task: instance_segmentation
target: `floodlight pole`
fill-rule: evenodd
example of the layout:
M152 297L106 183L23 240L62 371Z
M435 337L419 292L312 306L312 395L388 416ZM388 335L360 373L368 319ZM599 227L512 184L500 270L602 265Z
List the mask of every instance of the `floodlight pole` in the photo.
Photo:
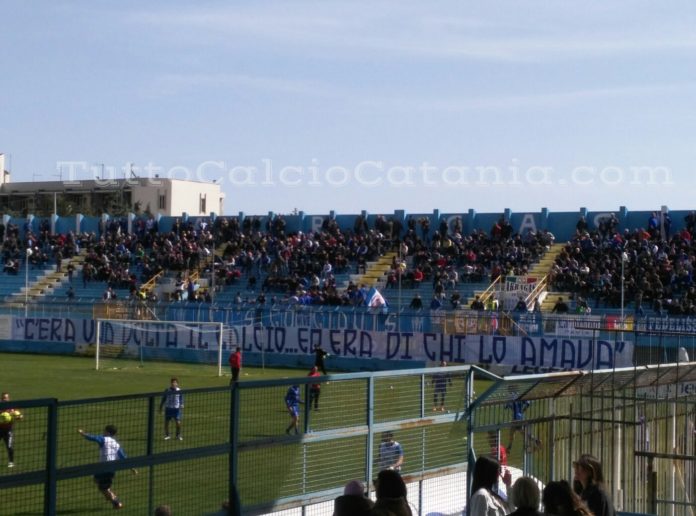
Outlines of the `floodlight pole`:
M211 299L211 305L214 301L215 293L215 250L214 248L212 253L211 270L211 285L210 289L211 293L210 297Z
M29 258L32 254L32 250L29 248L27 248L25 254L25 312L25 319L28 315L28 278L29 262Z
M621 316L622 326L623 328L624 312L624 297L625 293L624 282L624 254L622 251L621 260Z
M402 252L401 239L399 234L398 253L398 262L397 266L398 280L398 296L397 317L398 331L401 331L402 298L402 276L403 272L402 263Z
M625 279L624 277L625 263L628 259L628 256L624 250L621 253L621 314L620 312L621 320L621 338L623 341L623 330L625 325L624 321L625 299Z

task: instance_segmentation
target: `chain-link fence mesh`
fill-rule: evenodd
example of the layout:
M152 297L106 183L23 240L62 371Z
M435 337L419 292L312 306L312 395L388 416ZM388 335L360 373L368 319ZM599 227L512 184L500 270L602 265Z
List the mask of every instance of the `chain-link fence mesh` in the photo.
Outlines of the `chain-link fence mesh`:
M374 479L381 468L399 469L408 485L408 500L416 514L458 514L465 506L468 464L479 455L494 456L516 477L524 474L545 481L572 477L572 462L583 453L592 453L601 459L616 506L628 510L661 512L673 507L679 515L693 504L696 473L696 406L692 395L676 396L674 389L693 383L696 373L694 366L592 373L561 373L501 379L476 368L460 367L244 382L233 387L184 391L177 439L177 418L170 414L169 431L165 431L166 412L160 412L163 393L63 402L48 399L0 404L0 413L14 409L12 467L0 468L0 514L50 514L55 500L56 514L89 515L111 510L116 498L126 514L148 514L159 504L168 504L176 514L216 514L231 495L238 493L242 514L312 514L330 516L334 499L351 479L362 480L372 494ZM129 458L103 463L100 436L114 437ZM114 473L109 493L93 479L107 470ZM4 441L0 441L0 453L7 453Z
M467 444L465 412L467 404L468 367L441 368L434 372L401 372L353 375L349 378L330 381L306 378L276 382L264 387L248 388L248 384L240 384L238 434L239 457L237 482L244 514L271 513L274 508L291 507L296 500L311 498L317 514L332 514L333 505L319 502L333 500L350 480L358 479L369 485L380 469L390 467L400 470L407 481L419 481L409 496L409 502L416 507L436 503L433 496L419 496L426 479L435 492L438 488L437 477L456 470L464 471L467 454ZM294 385L301 401L297 405L297 434L293 416ZM241 474L253 468L256 472L253 477ZM457 487L445 484L453 494ZM260 485L258 478L269 479Z

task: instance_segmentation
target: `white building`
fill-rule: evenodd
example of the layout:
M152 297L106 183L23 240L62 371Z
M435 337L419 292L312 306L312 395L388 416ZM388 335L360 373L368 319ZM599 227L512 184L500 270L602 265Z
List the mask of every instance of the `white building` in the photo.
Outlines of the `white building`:
M47 216L53 213L56 207L59 216L80 213L87 215L138 213L145 212L167 216L178 216L184 213L194 216L208 215L212 212L224 215L224 202L225 196L217 183L161 178L101 179L70 181L26 182L11 183L9 173L4 172L4 157L0 154L0 171L3 171L0 186L0 213L4 214L21 215L32 214L39 216Z

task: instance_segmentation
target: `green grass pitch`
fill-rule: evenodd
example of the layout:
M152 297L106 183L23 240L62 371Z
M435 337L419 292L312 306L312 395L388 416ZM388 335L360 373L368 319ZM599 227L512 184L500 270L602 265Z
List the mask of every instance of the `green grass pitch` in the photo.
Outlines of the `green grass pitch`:
M217 377L217 366L174 363L146 362L142 368L134 361L105 361L103 370L95 371L93 358L16 354L2 354L3 372L0 381L0 390L11 392L13 400L51 397L62 401L146 393L161 393L169 384L170 377L177 376L183 389L228 386L229 376ZM240 488L245 504L253 504L273 496L280 497L334 487L349 477L359 477L364 467L365 437L349 437L340 440L303 446L298 442L276 443L242 452L240 456ZM124 502L123 514L146 514L149 503L171 505L177 514L214 514L228 494L227 456L217 455L141 469L137 476L125 471L118 472L113 486ZM120 428L117 438L130 457L146 455L148 407L145 399L139 399L97 404L65 406L59 410L58 467L75 466L97 462L98 447L79 436L77 428L99 434L106 423L114 423ZM158 411L155 415L154 453L163 453L223 444L229 441L228 395L224 392L192 393L186 397L183 428L184 441L163 441L163 419ZM242 391L242 439L283 439L288 417L282 401L286 386ZM363 424L365 419L365 388L338 381L322 387L322 411L312 413L311 425L318 430ZM45 462L45 413L37 409L27 409L24 420L15 425L15 469L5 469L5 450L0 445L0 475L41 471ZM418 416L420 407L412 402L418 398L420 386L417 378L379 379L392 385L375 389L375 421L384 421ZM426 430L426 437L418 430L401 432L400 439L410 457L427 456L427 468L451 463L453 453L448 445L454 437L462 442L461 428L455 432L451 425L439 425ZM91 476L59 481L58 490L58 514L87 515L113 511L97 490ZM1 513L16 514L41 514L42 485L0 490ZM241 381L306 376L307 370L243 368ZM450 389L449 405L461 407L463 388Z

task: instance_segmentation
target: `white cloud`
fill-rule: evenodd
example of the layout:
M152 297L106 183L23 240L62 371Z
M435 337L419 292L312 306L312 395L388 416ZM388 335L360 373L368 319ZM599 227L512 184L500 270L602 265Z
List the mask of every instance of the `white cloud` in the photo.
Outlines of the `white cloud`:
M550 107L561 107L569 104L587 102L602 99L665 95L674 93L678 91L693 91L696 85L691 83L681 84L660 84L574 90L566 91L555 91L526 95L510 95L438 98L434 100L421 97L400 97L378 98L361 101L364 105L375 108L388 106L410 110L456 112L460 111L508 109L520 109Z
M187 37L191 45L207 44L231 48L252 45L260 52L269 47L278 52L302 52L313 55L349 57L356 52L368 52L373 55L451 59L467 59L522 62L641 55L647 52L692 52L696 47L696 38L688 23L662 18L659 13L640 13L652 22L646 25L642 19L626 17L625 10L609 11L584 5L575 12L566 3L562 10L555 10L546 3L507 4L510 10L479 9L470 13L464 12L465 3L425 5L396 2L375 4L361 3L262 3L242 6L204 7L150 10L126 15L130 23L145 24L174 38Z
M323 85L314 82L278 77L257 76L242 74L216 73L217 74L195 73L188 74L180 73L159 75L152 85L152 91L165 95L174 95L194 89L223 88L238 88L250 90L322 96L332 96L331 91Z

